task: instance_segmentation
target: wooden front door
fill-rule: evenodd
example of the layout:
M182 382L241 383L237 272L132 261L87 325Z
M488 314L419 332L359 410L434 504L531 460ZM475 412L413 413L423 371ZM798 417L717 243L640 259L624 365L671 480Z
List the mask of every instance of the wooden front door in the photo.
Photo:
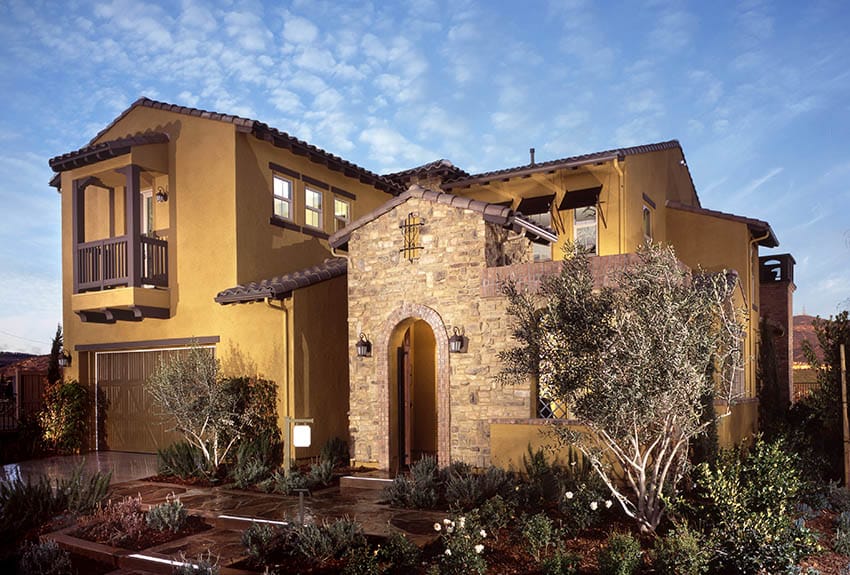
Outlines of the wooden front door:
M411 398L412 370L410 358L410 329L405 332L403 344L397 349L398 369L397 395L398 399L398 427L399 433L398 444L399 448L398 459L400 465L409 466L411 462L411 446L412 438L411 415Z

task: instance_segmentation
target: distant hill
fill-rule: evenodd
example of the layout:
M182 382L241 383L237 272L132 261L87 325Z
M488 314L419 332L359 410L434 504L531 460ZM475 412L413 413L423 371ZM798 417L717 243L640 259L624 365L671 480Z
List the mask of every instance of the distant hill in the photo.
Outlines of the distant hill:
M0 368L4 367L10 364L29 358L34 357L34 354L29 354L16 352L12 352L0 351Z
M812 322L816 317L808 315L795 315L793 318L793 326L794 332L793 337L794 355L793 360L795 364L809 364L803 352L802 342L805 340L809 342L819 360L823 362L823 353L819 345Z

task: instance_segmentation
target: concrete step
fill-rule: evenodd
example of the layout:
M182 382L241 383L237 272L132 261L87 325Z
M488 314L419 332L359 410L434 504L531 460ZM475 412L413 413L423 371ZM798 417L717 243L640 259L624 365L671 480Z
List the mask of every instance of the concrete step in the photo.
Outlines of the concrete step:
M393 480L386 471L376 471L361 474L344 476L340 477L340 492L348 492L354 489L359 490L382 490L392 484Z

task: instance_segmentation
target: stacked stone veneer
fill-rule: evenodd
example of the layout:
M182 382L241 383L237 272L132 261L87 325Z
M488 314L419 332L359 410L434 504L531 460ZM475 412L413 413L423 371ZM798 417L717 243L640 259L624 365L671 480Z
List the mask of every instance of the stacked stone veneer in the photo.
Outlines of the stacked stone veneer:
M350 430L354 458L359 462L372 462L383 468L389 466L390 402L390 339L399 324L410 318L424 319L435 333L437 353L437 433L438 459L442 465L456 459L480 466L489 463L489 422L495 418L530 418L532 411L530 387L500 387L494 379L500 368L498 352L510 346L510 321L503 296L481 298L481 280L494 244L505 241L501 228L485 221L480 213L413 197L352 233L349 243L350 264L348 269L350 372ZM422 218L420 258L412 263L399 254L404 242L399 225L411 211ZM466 353L449 354L448 339L456 326L467 337ZM353 352L359 333L365 333L373 344L372 357L358 358Z

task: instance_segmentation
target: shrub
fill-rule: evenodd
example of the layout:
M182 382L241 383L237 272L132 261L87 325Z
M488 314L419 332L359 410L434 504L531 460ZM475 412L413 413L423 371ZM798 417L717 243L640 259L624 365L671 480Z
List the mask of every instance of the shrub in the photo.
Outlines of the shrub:
M835 522L836 531L833 540L833 550L837 553L845 555L850 555L850 511L844 511L837 516Z
M376 551L374 551L367 546L361 546L348 549L344 556L346 563L342 573L345 575L380 575L382 572Z
M445 551L439 556L439 573L449 575L465 575L471 573L483 574L486 570L486 562L483 555L484 547L483 542L487 535L486 531L469 518L461 516L454 520L447 518L441 523L435 523L434 529L441 533L440 537Z
M34 482L29 479L25 482L19 478L9 481L0 481L0 537L3 541L15 540L23 533L61 512L65 508L63 494L59 492L54 492L49 480L42 476Z
M39 421L42 429L45 442L59 453L79 453L83 447L89 402L87 388L75 380L65 382L61 382L49 388L45 394L45 405L39 416Z
M350 456L347 442L337 437L333 437L324 444L320 453L320 460L332 462L332 467L345 467L349 465L350 460Z
M447 504L452 508L464 510L468 510L477 506L482 497L481 483L478 477L471 470L469 466L455 463L449 466L443 473L444 478L445 498Z
M282 555L292 555L295 550L295 531L293 527L287 526L274 526L267 524L254 523L242 534L242 542L248 552L249 557L258 564L266 562L272 557Z
M509 522L514 516L516 507L513 501L504 499L501 495L495 495L484 502L478 509L478 516L481 526L489 532L496 540L500 530L508 526Z
M413 481L407 477L402 475L397 475L393 480L393 482L384 489L382 500L395 507L411 507L411 500L414 488Z
M653 563L656 572L673 575L699 575L707 572L710 556L698 533L691 530L685 524L677 527L664 537L656 540L653 552Z
M277 493L287 495L291 495L297 489L304 489L309 488L309 477L296 469L292 469L288 475L278 470L274 472L270 480L271 490Z
M22 575L70 575L74 572L69 553L58 545L55 541L50 540L43 542L27 545L20 559L18 572Z
M181 564L175 567L174 571L174 575L218 575L220 572L219 561L218 557L213 558L211 550L201 554L194 558L188 558L182 550L178 556L178 560Z
M146 514L146 522L149 527L158 531L162 532L167 530L175 533L180 531L186 523L188 513L181 501L172 495L167 497L166 501L149 509Z
M181 440L157 451L157 460L158 474L165 476L173 476L186 479L214 476L215 470L210 467L206 458L199 447Z
M552 554L542 560L541 567L543 575L578 575L580 566L580 557L574 554L557 550Z
M378 557L381 561L389 564L389 573L407 573L416 568L420 560L421 552L419 548L402 534L398 532L393 532L383 546L379 547L378 553Z
M794 521L790 515L793 503L801 485L794 456L786 452L782 440L768 444L758 439L750 452L745 456L738 451L727 452L721 455L715 466L701 466L699 482L707 501L704 510L707 520L714 528L712 537L717 550L717 567L742 573L756 573L761 571L778 572L784 571L817 549L816 540L805 526L802 519Z
M394 506L400 507L425 509L435 507L439 501L439 491L441 487L440 474L435 457L426 455L410 466L410 472L408 476L399 475L394 479L392 484L384 490L383 500Z
M636 572L641 562L641 549L639 543L631 534L614 532L610 534L605 546L598 553L599 570L601 575L630 575Z
M523 455L523 466L525 478L525 482L519 486L518 493L521 505L530 510L541 510L548 504L557 502L559 494L558 470L557 461L550 462L542 449L534 451L529 443L527 447L527 454Z
M111 471L107 473L96 472L92 474L84 474L84 460L74 470L70 478L57 480L56 487L56 496L64 498L64 508L73 513L87 513L93 511L103 501L107 498L110 492Z
M543 557L548 553L550 547L555 544L558 536L558 531L550 519L543 513L539 513L525 519L522 524L520 532L523 546L528 553L539 563Z
M350 548L364 545L366 541L360 524L353 520L346 518L341 518L331 522L325 521L321 525L309 524L295 527L296 547L300 555L319 563L323 563L333 558L342 556L344 552Z
M333 474L334 466L332 461L328 459L322 459L312 465L308 477L308 483L311 488L321 485L324 486L330 485L333 479Z
M146 527L145 514L141 508L141 498L128 497L119 501L110 501L100 508L94 514L80 518L78 522L78 530L85 538L119 547L129 546L142 539Z
M277 433L264 433L241 442L236 452L236 460L231 474L238 487L243 488L256 484L270 477L273 473L282 464L282 444Z
M593 526L599 525L604 518L606 511L612 508L614 504L609 489L594 470L587 459L583 457L574 449L570 447L567 465L561 468L558 478L560 487L558 503L559 510L567 517L564 527L568 534L575 535L583 530Z

